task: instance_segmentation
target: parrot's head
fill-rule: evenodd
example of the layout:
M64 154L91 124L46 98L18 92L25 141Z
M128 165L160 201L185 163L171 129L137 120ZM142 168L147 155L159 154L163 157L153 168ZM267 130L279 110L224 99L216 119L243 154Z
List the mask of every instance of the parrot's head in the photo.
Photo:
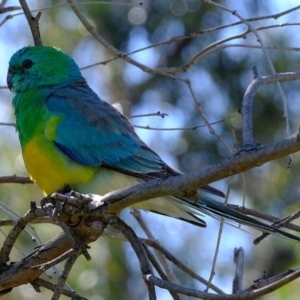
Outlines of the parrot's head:
M16 93L23 92L30 89L53 86L54 85L68 84L82 77L79 67L72 58L57 48L40 46L34 47L28 46L17 51L10 59L7 77L7 84L10 90Z

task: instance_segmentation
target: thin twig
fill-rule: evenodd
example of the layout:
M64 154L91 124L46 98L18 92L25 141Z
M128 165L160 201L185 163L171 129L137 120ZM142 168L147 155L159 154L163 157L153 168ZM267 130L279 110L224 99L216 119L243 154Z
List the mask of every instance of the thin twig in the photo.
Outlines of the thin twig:
M144 247L144 248L147 255L150 261L158 273L160 275L162 279L170 281L169 280L169 279L167 275L166 275L161 267L157 261L154 256L149 250L145 244ZM179 295L175 292L171 291L169 291L174 300L180 300L184 299L184 297L183 295Z
M145 117L152 116L157 116L163 118L164 118L169 115L166 113L162 113L159 111L155 113L142 114L130 116L128 118L132 119L135 118Z
M195 130L199 128L203 128L208 127L213 128L210 126L222 123L227 119L231 118L233 116L224 118L221 120L214 122L208 123L210 124L198 125L189 127L185 127L167 128L162 128L152 127L148 125L147 126L133 125L136 128L146 129L150 130L163 131L178 131L191 130Z
M224 294L220 295L202 292L197 290L184 287L177 285L167 281L161 280L156 277L152 275L147 276L147 280L160 287L166 289L175 291L179 293L183 293L183 294L206 300L227 300L256 299L261 296L272 292L287 284L295 279L300 277L300 269L294 270L289 270L286 276L281 279L270 284L268 284L266 279L266 285L253 291L246 292L244 291L240 293L231 295L226 295Z
M56 285L49 282L43 279L39 278L38 278L31 282L31 283L33 287L34 287L36 291L40 292L40 287L43 287L49 290L54 291ZM62 291L62 295L64 295L72 299L73 300L88 300L88 299L78 295L76 292L63 289Z
M259 211L244 207L243 207L236 205L231 204L227 206L231 207L230 208L242 213L246 215L249 215L257 217L263 220L269 221L274 223L279 221L283 219L281 219L265 213L263 213ZM295 224L288 223L284 223L283 226L294 231L299 232L300 232L300 226L299 226ZM299 211L295 213L297 214ZM293 213L292 217L294 215Z
M22 8L18 6L8 6L6 7L1 7L0 10L0 14L1 14L17 10L19 10Z
M145 244L154 248L158 250L165 255L166 258L173 263L180 269L186 273L193 278L206 285L210 284L210 288L217 293L222 294L226 294L222 290L213 284L208 282L207 280L200 276L191 269L189 268L185 265L157 242L152 240L143 240Z
M254 147L253 129L252 112L252 107L255 96L258 90L261 86L265 85L279 81L290 81L300 79L300 72L291 72L287 73L279 73L272 75L255 78L252 82L248 87L244 95L242 106L243 126L243 147L246 149L250 149Z
M78 8L76 4L73 0L68 0L68 2L75 13L82 23L83 25L90 34L102 45L107 49L117 56L118 58L122 58L125 61L152 75L160 75L168 77L174 79L182 81L186 81L183 78L177 77L164 72L162 72L156 69L151 68L145 65L140 63L133 59L128 56L127 54L123 53L114 47L103 38L85 17L82 13Z
M117 216L115 217L110 219L110 223L113 225L123 233L130 243L132 247L135 252L140 263L140 268L147 287L149 295L149 299L151 300L155 300L156 299L156 295L155 291L154 286L153 284L146 280L145 281L146 276L154 274L153 273L153 272L147 257L144 246L142 242L137 236L133 230L123 221L118 217Z
M230 154L232 154L232 152L230 148L223 138L218 134L215 131L211 124L208 120L203 110L202 109L201 103L198 101L196 96L192 88L190 81L187 81L187 85L191 94L196 107L197 107L199 114L200 114L209 130L210 134L214 135L220 141Z
M39 217L45 216L45 212L41 209L35 207L31 209L23 216L23 217L19 219L16 225L15 225L7 236L2 246L0 253L0 266L4 265L5 263L9 261L9 256L16 240L27 224L36 218Z
M152 233L146 223L142 218L140 210L134 209L132 209L131 212L134 217L137 221L145 233L149 240L153 240L154 242L155 238L154 235ZM169 279L174 282L177 282L177 280L173 272L165 258L160 252L155 250L156 255L158 259L158 260L163 267Z
M26 184L33 183L33 182L29 177L25 176L11 175L13 176L0 176L0 184L3 183L13 183Z
M60 275L58 283L57 283L53 294L51 300L59 300L60 297L63 291L64 286L66 282L68 276L73 266L77 259L82 253L82 249L79 245L79 247L75 247L74 252L68 259L65 264L61 275Z
M70 249L61 255L50 261L45 263L32 266L32 268L36 268L41 270L44 272L50 268L69 258L75 254L76 253L76 249L75 251L72 247L72 249Z
M0 126L7 126L12 127L16 127L16 124L14 123L0 122Z

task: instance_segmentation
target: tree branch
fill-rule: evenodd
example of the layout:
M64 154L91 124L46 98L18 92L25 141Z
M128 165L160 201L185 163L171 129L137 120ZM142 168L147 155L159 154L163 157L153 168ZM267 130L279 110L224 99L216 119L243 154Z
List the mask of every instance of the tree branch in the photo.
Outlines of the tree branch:
M39 20L41 16L41 12L38 12L36 16L34 18L27 4L26 0L19 0L20 4L28 22L33 38L35 46L42 46L42 40L40 35L39 26Z
M118 213L123 209L141 201L164 196L174 195L181 196L185 195L187 191L194 191L212 182L223 179L228 177L262 165L268 162L288 155L295 152L300 151L300 139L297 133L292 136L275 143L264 145L260 145L249 150L243 150L209 166L200 169L186 174L168 178L163 180L160 179L154 180L131 187L109 193L102 197L101 202L106 202L109 206L100 208L100 210L104 210L108 213Z

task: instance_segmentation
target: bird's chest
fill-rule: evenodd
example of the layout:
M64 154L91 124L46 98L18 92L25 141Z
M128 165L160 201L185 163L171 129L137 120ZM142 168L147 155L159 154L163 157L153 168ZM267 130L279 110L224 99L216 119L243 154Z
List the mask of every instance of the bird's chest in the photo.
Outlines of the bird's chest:
M42 135L37 135L30 140L23 148L23 157L26 168L31 177L41 189L44 194L48 195L62 188L66 184L72 185L85 184L92 180L96 172L96 168L81 165L75 162L66 156L57 148L53 142L48 140Z

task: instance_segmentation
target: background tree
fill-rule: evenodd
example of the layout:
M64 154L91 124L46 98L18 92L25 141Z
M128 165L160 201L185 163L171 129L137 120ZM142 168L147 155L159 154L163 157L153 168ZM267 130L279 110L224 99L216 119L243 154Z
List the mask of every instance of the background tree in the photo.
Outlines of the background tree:
M124 53L147 48L129 56L145 66L143 70L115 56L113 52L104 47L89 33L68 4L63 1L29 1L33 14L43 11L39 22L43 44L59 47L74 57L83 70L83 75L101 98L111 103L120 102L125 115L130 116L159 112L167 114L164 118L152 116L132 119L133 124L146 127L172 129L163 131L144 128L136 128L138 135L168 163L185 172L193 171L227 157L242 146L242 119L240 110L244 92L253 78L251 67L255 65L260 76L272 74L271 65L278 72L293 72L299 69L297 31L299 27L299 9L293 1L245 1L238 3L223 0L222 7L212 1L182 0L155 0L140 4L133 2L111 2L107 3L84 1L79 4L80 9L99 35L115 48ZM134 253L128 244L110 238L102 237L91 247L92 262L87 262L84 257L80 257L73 268L68 281L72 288L89 299L147 299L147 294ZM244 199L247 207L279 217L289 215L298 209L299 155L292 155L291 167L287 158L278 159L240 175L216 182L214 186L224 191L230 188L229 202L242 205ZM235 267L233 263L233 248L242 246L245 250L244 288L250 286L252 281L265 275L269 277L297 265L298 244L278 237L270 237L257 246L252 246L252 241L256 236L226 225L221 236L221 242L214 270L213 283L230 294ZM220 222L207 218L208 228L204 230L166 218L143 212L143 218L155 237L182 262L207 279L210 277ZM253 110L255 141L264 144L280 140L296 131L299 124L298 81L281 83L287 100L285 103L276 84L266 86L256 95ZM0 31L1 55L0 121L4 123L15 122L10 105L12 96L5 84L8 61L13 52L24 46L33 43L30 29L17 1L2 1L0 8L2 19ZM26 175L15 130L10 126L0 126L0 176L13 174ZM32 199L41 199L42 195L37 187L31 184L23 185L4 183L0 186L1 202L20 215L26 212ZM31 242L31 236L24 233L19 239L10 261L16 261L32 251L33 246L46 241L61 230L55 226L40 224L34 227L41 241ZM51 298L52 292L37 294L29 284L16 289L2 299L32 299ZM298 294L297 283L292 283L263 299L287 299ZM202 290L206 287L175 268L173 272L181 284ZM141 237L145 235L129 212L125 210L122 216ZM158 289L158 299L171 299L167 291ZM15 215L4 209L3 217L17 219ZM205 119L209 123L221 121L211 127L196 127L205 124ZM146 72L146 67L151 68L156 72ZM166 72L171 76L163 76L158 72ZM2 232L7 233L9 228L4 227Z

